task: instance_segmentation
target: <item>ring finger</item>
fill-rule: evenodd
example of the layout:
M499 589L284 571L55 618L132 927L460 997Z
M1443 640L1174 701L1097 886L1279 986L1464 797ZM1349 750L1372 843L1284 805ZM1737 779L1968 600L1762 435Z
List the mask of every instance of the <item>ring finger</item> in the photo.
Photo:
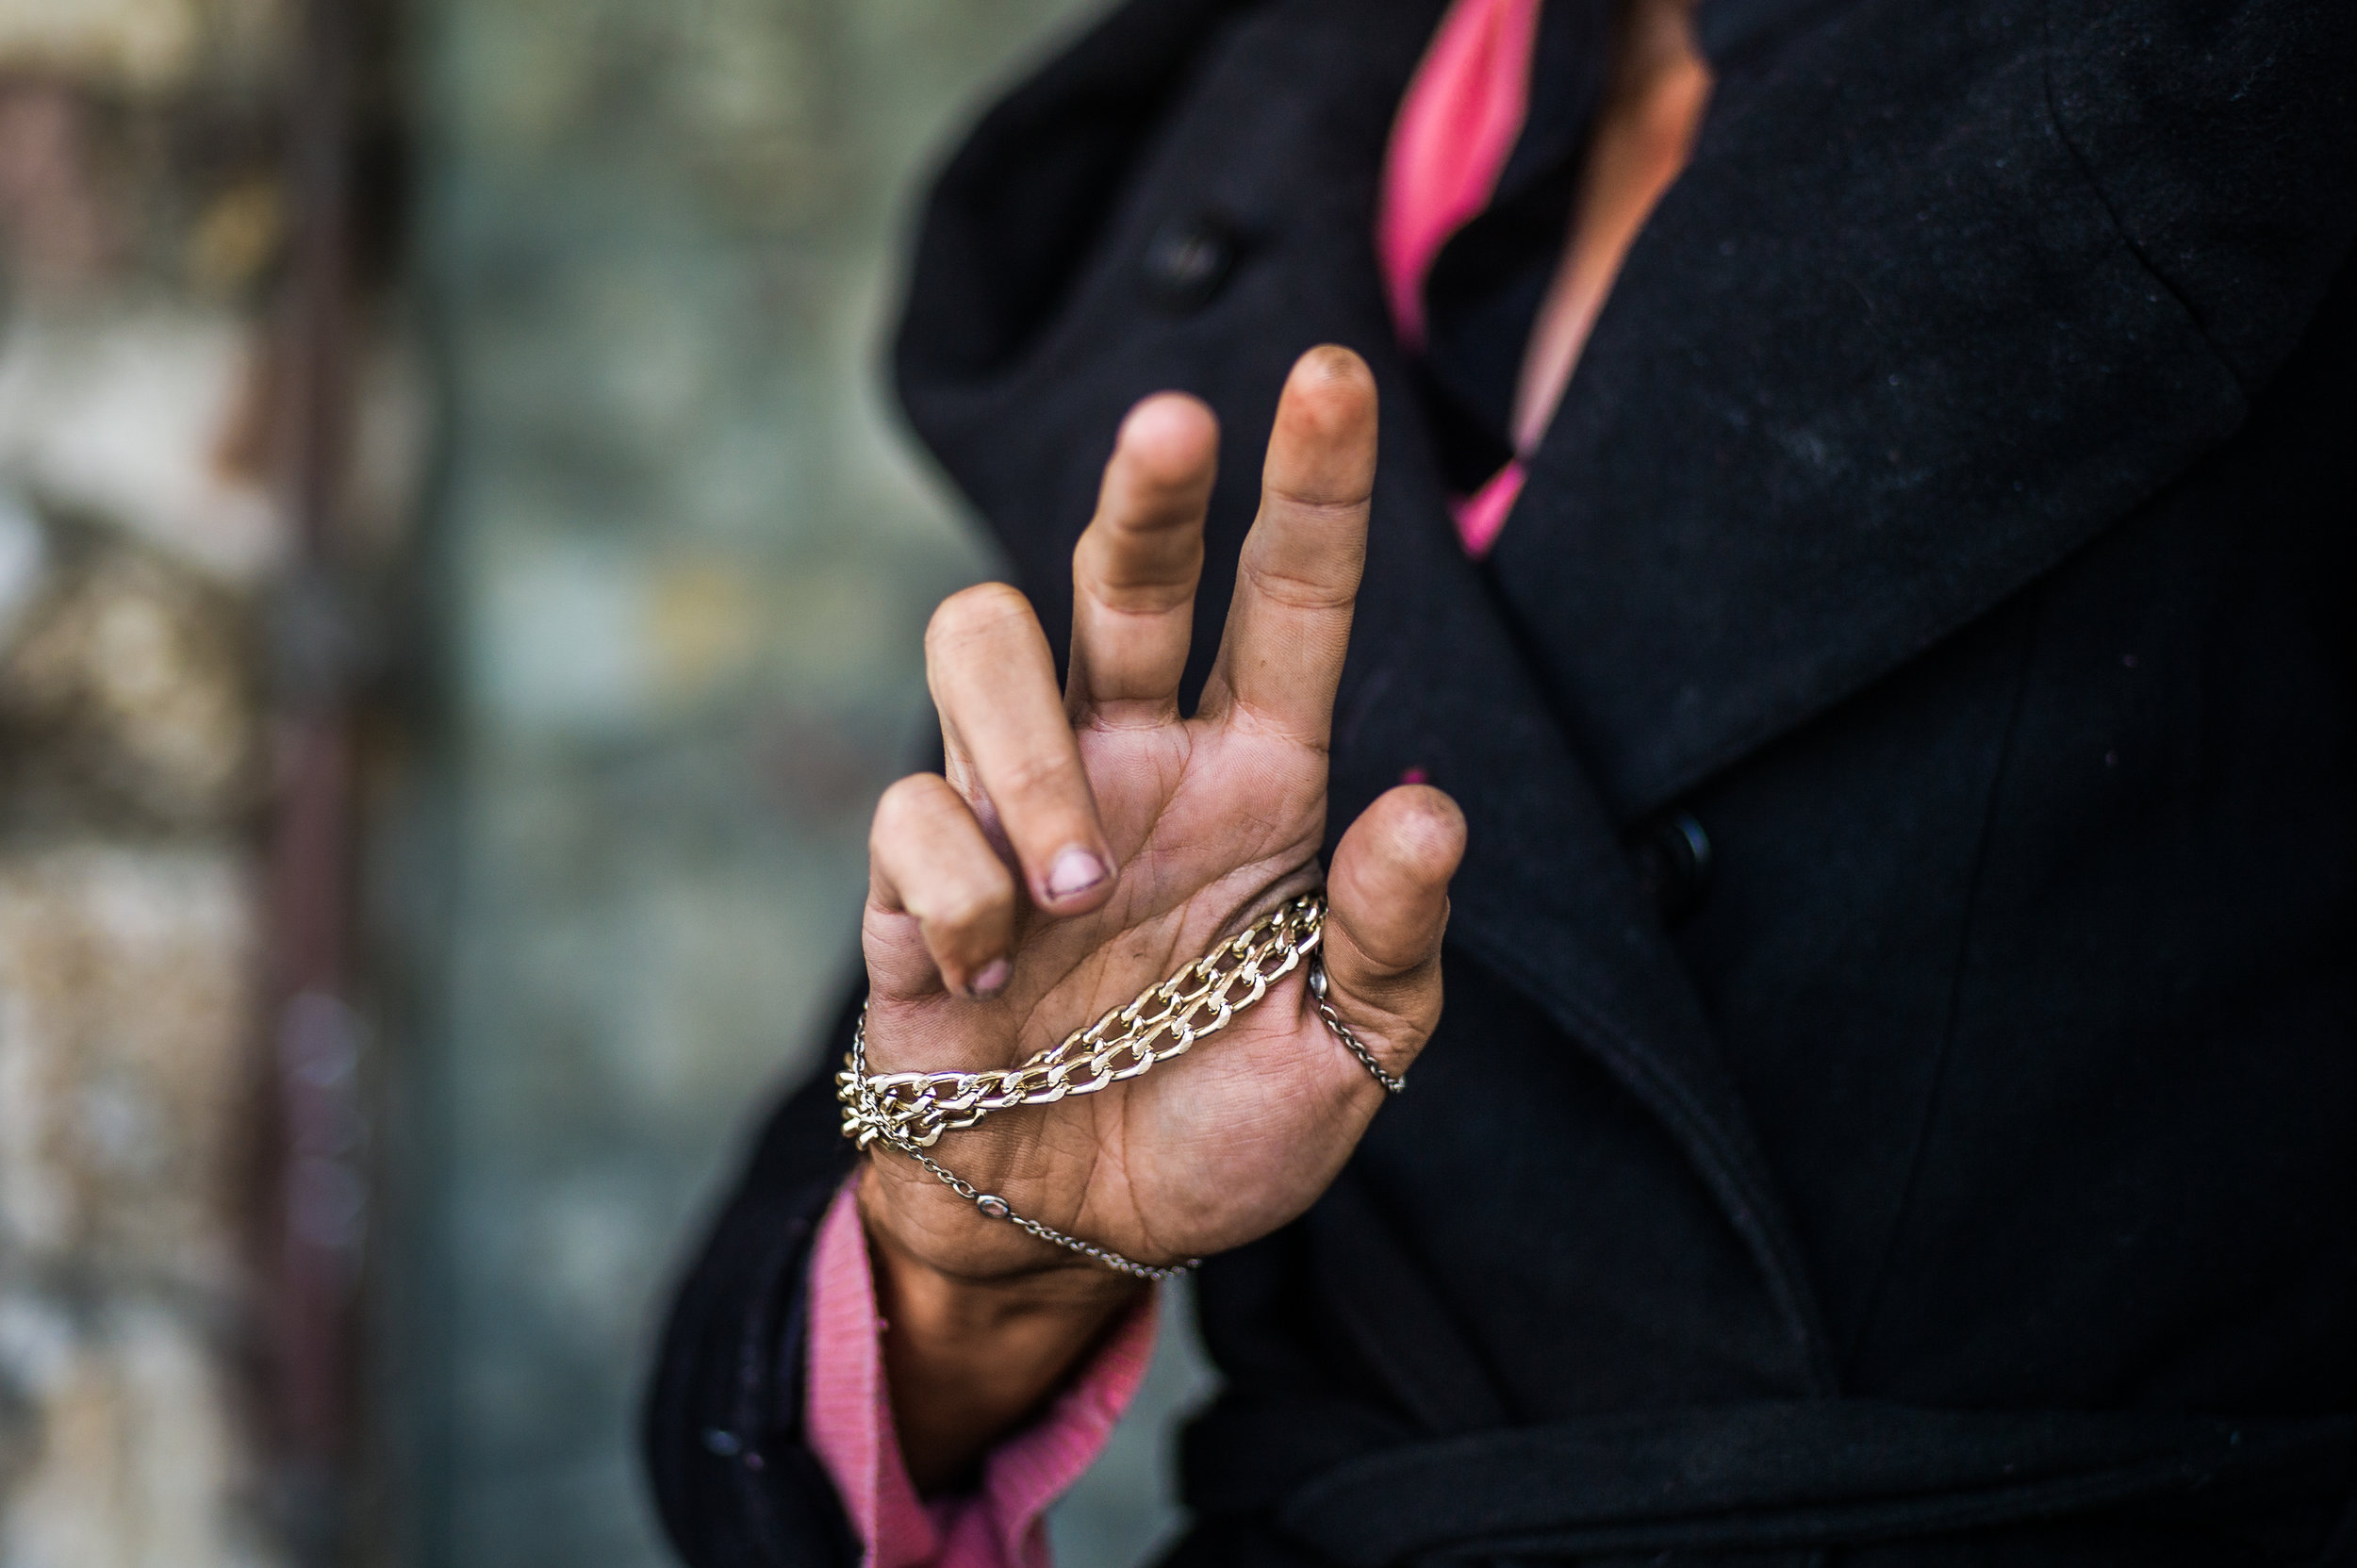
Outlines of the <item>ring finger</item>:
M937 610L926 638L929 685L941 717L950 775L986 821L994 820L1015 856L1033 902L1053 915L1073 915L1096 907L1112 889L1113 861L1054 673L1052 655L1029 602L1018 590L1002 584L984 584L954 595Z
M870 952L871 981L889 995L923 995L935 973L949 989L979 999L995 996L1010 980L1014 907L1014 880L964 802L940 775L919 774L903 779L885 791L877 807L870 841L872 906L886 915L904 915L915 920L924 950L921 960L902 938L887 944L892 950Z

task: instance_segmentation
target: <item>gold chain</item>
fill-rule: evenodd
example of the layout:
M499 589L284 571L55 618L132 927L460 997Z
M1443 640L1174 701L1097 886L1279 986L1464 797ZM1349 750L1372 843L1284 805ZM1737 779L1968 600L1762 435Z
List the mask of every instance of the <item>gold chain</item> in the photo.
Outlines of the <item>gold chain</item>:
M930 1148L943 1132L973 1127L992 1112L1093 1093L1143 1074L1220 1031L1317 949L1326 910L1323 892L1310 892L1290 900L1145 993L1014 1067L970 1072L865 1074L850 1066L837 1076L844 1133L864 1149L878 1138Z
M1320 945L1326 906L1322 891L1294 899L1134 999L1012 1068L974 1072L869 1074L865 1055L866 1008L863 1006L845 1067L836 1077L845 1135L864 1150L879 1140L901 1151L983 1213L1143 1280L1161 1280L1190 1270L1200 1261L1190 1258L1166 1266L1144 1264L1018 1214L1003 1197L978 1189L925 1152L944 1131L970 1128L993 1111L1052 1102L1139 1076L1226 1027L1236 1014L1261 1000L1270 985L1309 959L1310 995L1324 1023L1390 1094L1402 1092L1403 1081L1385 1070L1331 1007L1323 965L1310 958Z

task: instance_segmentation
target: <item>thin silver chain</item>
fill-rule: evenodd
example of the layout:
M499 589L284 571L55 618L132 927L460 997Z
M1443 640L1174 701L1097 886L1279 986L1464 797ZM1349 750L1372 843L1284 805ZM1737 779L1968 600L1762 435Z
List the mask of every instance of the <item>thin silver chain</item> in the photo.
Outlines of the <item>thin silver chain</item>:
M1337 1014L1328 999L1328 983L1325 966L1321 959L1312 963L1307 978L1308 987L1317 1011L1330 1032L1351 1051L1373 1077L1389 1094L1396 1096L1404 1092L1406 1086L1404 1079L1386 1070Z
M1159 1266L1143 1264L1115 1252L1086 1242L1015 1213L1002 1197L981 1192L913 1145L895 1145L922 1165L939 1180L970 1201L986 1217L1002 1219L1041 1239L1086 1256L1112 1269L1145 1280L1159 1281L1187 1273L1199 1265L1201 1259L1188 1259L1173 1264Z
M895 1131L870 1127L857 1139L862 1148L881 1140L919 1164L938 1180L972 1203L984 1217L1004 1220L1040 1239L1088 1257L1112 1269L1147 1281L1160 1281L1189 1272L1199 1264L1200 1259L1188 1259L1170 1265L1158 1266L1140 1263L1108 1248L1100 1247L1017 1213L1002 1197L981 1191L931 1157L923 1147ZM867 1008L864 1003L852 1040L846 1078L865 1078L865 1033ZM846 1136L853 1136L847 1125Z
M1080 1253L1114 1271L1151 1282L1171 1279L1197 1267L1200 1258L1164 1265L1146 1265L1020 1214L1000 1196L981 1191L925 1152L941 1131L974 1125L986 1112L1017 1104L1050 1103L1069 1093L1088 1093L1138 1074L1183 1051L1264 995L1268 984L1315 950L1322 933L1323 898L1313 893L1294 900L1145 995L1015 1069L991 1076L1002 1081L1032 1070L1050 1058L1060 1061L1078 1041L1093 1043L1110 1022L1128 1016L1135 1027L1162 1031L1173 1015L1169 1008L1141 1018L1144 1008L1194 975L1198 982L1169 1049L1138 1053L1129 1037L1100 1045L1090 1061L1101 1061L1127 1050L1137 1056L1135 1065L1065 1087L1063 1078L1047 1080L1048 1092L1005 1098L986 1093L949 1108L966 1119L878 1114L877 1085L971 1081L986 1075L932 1074L869 1075L865 1053L866 1004L856 1024L845 1072L838 1075L838 1093L844 1106L844 1133L864 1149L882 1140L905 1154L990 1218L1003 1220L1047 1243ZM1306 981L1320 1019L1390 1095L1404 1092L1404 1080L1384 1069L1331 1006L1323 960L1311 958ZM1226 953L1246 961L1227 982L1248 971L1258 977L1246 1000L1216 1003L1216 1022L1206 1028L1187 1028L1188 1014L1204 1005L1206 978L1224 995L1226 983L1206 968ZM1258 943L1272 929L1287 935L1283 961L1267 975L1260 975ZM920 1134L905 1131L911 1121L924 1128ZM903 1104L931 1105L930 1098Z

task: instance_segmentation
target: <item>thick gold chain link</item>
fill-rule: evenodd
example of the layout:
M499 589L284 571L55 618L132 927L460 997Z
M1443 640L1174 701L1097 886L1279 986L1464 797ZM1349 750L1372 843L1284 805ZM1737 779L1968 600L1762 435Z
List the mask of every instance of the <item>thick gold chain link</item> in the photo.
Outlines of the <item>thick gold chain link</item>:
M1236 1015L1261 999L1268 988L1312 954L1320 943L1326 906L1322 891L1294 898L1135 999L1014 1067L969 1072L865 1074L863 1064L850 1063L836 1076L845 1134L864 1149L880 1137L902 1147L931 1147L943 1132L973 1127L993 1112L1094 1093L1142 1074L1225 1029Z
M1327 1028L1390 1094L1398 1094L1405 1083L1381 1066L1329 1002L1323 966L1312 958L1321 942L1326 906L1322 891L1290 900L1146 992L1014 1067L973 1072L869 1074L865 1055L866 1011L863 1006L844 1070L835 1077L845 1132L863 1151L879 1140L906 1155L984 1214L1145 1281L1164 1280L1196 1266L1195 1258L1160 1265L1142 1263L1020 1214L1002 1197L981 1191L925 1152L943 1132L971 1127L992 1112L1089 1094L1142 1074L1225 1028L1236 1015L1261 999L1271 985L1306 961L1310 963L1309 984L1314 1006Z

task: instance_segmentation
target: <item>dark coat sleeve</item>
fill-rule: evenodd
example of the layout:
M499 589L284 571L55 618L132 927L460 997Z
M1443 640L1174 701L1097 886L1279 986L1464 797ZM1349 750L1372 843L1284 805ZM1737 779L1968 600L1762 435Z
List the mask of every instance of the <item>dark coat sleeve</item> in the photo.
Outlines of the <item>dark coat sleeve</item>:
M673 1299L642 1416L645 1457L659 1513L681 1558L699 1568L753 1568L754 1564L853 1565L858 1548L828 1477L806 1444L800 1426L804 1278L814 1230L853 1162L849 1147L840 1136L831 1072L848 1044L857 997L836 1017L820 1071L774 1111L739 1180Z

